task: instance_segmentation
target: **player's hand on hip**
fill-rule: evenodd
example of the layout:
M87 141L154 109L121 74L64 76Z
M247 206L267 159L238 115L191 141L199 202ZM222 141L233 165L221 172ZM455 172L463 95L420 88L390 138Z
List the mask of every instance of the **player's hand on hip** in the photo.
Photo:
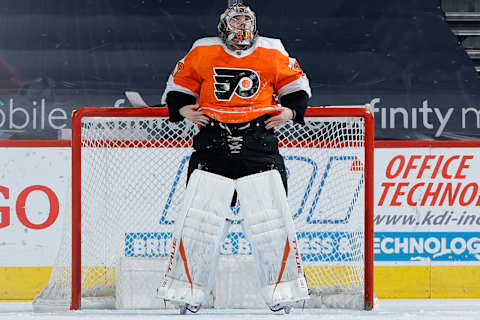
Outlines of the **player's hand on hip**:
M209 123L209 119L205 114L200 111L200 108L198 104L194 104L192 105L187 105L179 109L179 113L185 118L188 119L193 122L200 125L205 126Z
M290 108L283 107L279 106L280 113L276 115L271 117L265 121L266 125L266 129L268 130L282 125L289 120L293 119L293 112Z

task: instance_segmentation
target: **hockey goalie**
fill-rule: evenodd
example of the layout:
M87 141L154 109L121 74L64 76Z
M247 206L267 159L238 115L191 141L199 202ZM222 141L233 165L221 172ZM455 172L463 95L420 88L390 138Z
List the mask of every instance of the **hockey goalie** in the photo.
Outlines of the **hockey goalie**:
M193 141L194 151L189 161L188 181L181 211L177 213L169 264L163 281L159 286L157 296L180 306L181 313L198 311L207 298L212 288L221 244L228 232L230 206L239 201L243 231L253 248L261 297L272 311L284 310L287 314L295 302L309 298L301 260L298 252L293 220L287 204L287 174L274 129L289 120L302 124L308 100L311 95L308 79L295 59L289 57L280 40L258 36L255 13L245 4L233 4L221 15L218 27L219 37L198 39L183 59L178 62L169 78L163 98L169 109L169 120L175 122L187 119L197 124L200 129Z

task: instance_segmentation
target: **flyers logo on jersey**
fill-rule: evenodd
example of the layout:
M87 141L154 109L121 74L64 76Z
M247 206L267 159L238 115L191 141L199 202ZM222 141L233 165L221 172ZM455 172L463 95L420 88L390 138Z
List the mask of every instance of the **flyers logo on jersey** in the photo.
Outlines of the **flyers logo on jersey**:
M260 77L255 71L247 69L219 68L214 68L215 94L217 100L224 101L230 101L234 94L241 98L247 99L252 97L259 91L260 83Z

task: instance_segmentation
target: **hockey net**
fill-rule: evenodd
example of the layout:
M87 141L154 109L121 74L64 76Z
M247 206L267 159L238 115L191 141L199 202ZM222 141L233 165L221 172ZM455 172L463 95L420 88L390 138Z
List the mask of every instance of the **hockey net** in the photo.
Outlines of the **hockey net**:
M91 308L163 308L165 304L154 297L155 288L159 286L170 250L175 215L181 207L182 197L185 188L188 160L192 151L192 138L199 129L191 123L183 122L176 124L168 122L167 111L161 108L83 108L75 113L72 123L73 133L72 168L72 214L65 209L65 230L49 283L34 301L34 309L39 310ZM298 244L311 297L306 307L338 307L370 310L373 306L373 118L366 108L308 108L305 126L289 122L276 130L282 154L285 160L288 176L288 199L298 238ZM239 219L232 221L229 234L223 243L214 289L208 303L217 308L250 308L263 305L255 287L255 271L251 247L241 230L241 203L230 210Z

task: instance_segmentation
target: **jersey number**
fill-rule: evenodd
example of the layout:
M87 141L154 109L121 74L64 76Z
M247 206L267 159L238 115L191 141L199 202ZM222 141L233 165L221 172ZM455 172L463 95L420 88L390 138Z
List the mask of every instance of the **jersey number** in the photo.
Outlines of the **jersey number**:
M217 100L224 101L230 101L234 94L241 98L247 99L252 97L259 91L260 80L259 76L255 71L247 69L217 68L214 68L215 94Z

